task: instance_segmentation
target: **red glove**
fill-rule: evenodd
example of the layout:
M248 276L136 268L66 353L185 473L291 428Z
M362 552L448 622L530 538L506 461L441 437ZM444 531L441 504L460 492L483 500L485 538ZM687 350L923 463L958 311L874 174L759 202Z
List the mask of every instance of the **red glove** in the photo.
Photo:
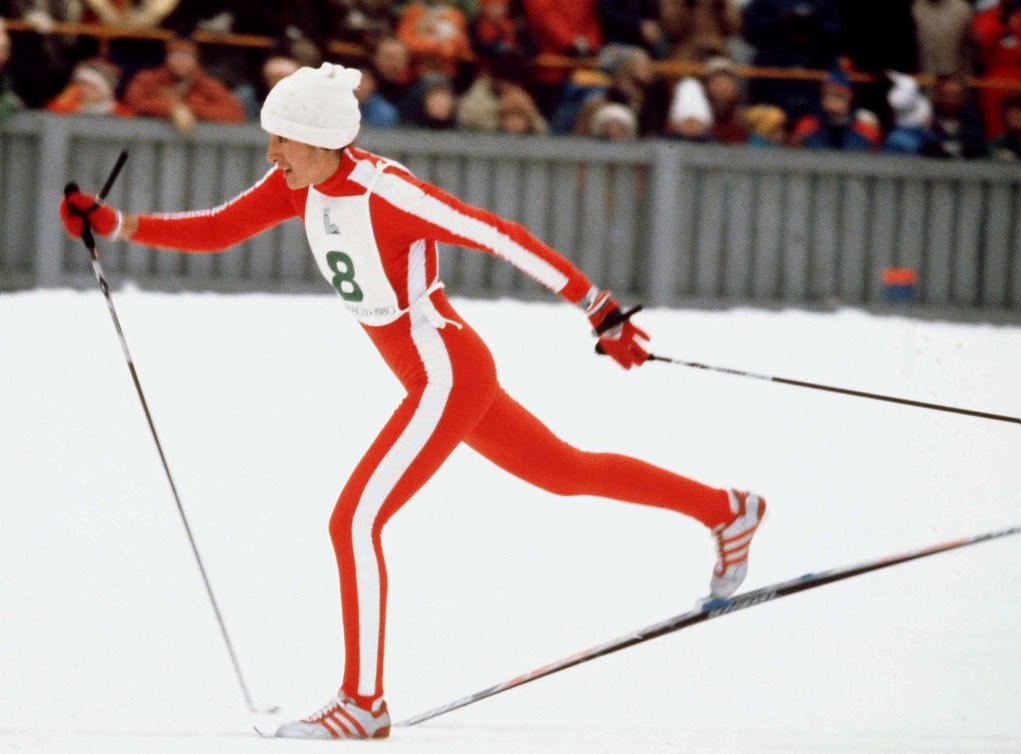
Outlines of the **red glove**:
M83 231L84 220L87 216L90 226L94 232L105 237L109 236L120 228L123 218L122 213L104 204L98 204L94 196L74 190L66 194L60 205L60 213L63 224L68 235L73 238L80 238Z
M649 359L649 354L645 349L649 337L647 333L631 323L629 318L642 308L636 307L627 312L623 312L609 291L602 291L597 293L592 301L586 308L586 313L599 340L596 347L597 352L609 355L621 366L625 369L640 365Z

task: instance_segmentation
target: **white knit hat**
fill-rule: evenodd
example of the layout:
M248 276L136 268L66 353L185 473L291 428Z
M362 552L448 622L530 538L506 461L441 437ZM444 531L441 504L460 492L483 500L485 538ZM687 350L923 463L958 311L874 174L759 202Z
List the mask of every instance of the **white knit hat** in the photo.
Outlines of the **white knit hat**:
M707 126L711 126L713 122L712 112L702 84L698 80L689 77L683 79L676 85L669 114L670 122L678 122L691 118Z
M932 117L932 105L926 96L922 94L916 80L911 76L888 70L888 75L893 85L888 94L887 98L894 114L896 125L900 127L916 127L927 128Z
M353 142L360 128L360 110L353 92L360 82L361 71L325 62L319 69L304 67L277 83L269 93L261 109L261 127L272 134L315 146L330 149L341 148Z
M625 105L618 103L610 102L600 106L593 116L590 128L591 135L598 137L603 136L603 131L609 124L614 123L619 125L626 130L630 138L637 137L638 123L637 116L633 110Z

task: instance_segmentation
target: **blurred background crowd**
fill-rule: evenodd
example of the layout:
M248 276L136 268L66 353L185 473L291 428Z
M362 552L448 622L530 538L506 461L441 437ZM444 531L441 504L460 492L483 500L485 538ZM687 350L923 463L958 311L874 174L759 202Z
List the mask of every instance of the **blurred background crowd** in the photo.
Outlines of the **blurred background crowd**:
M303 65L317 66L326 60L360 68L364 76L358 93L365 125L515 134L574 134L610 140L654 138L773 147L882 151L952 159L1021 158L1021 0L461 0L271 0L251 4L240 0L0 0L0 123L22 108L101 116L166 118L186 134L200 121L235 122L257 120L261 102L274 83Z

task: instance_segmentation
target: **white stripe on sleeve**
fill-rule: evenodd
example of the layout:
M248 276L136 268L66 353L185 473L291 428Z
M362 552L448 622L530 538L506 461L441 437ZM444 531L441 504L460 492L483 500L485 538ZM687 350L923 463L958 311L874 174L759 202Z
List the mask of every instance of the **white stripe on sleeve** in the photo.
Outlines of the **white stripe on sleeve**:
M437 198L429 195L413 184L394 174L386 173L376 185L374 192L398 208L468 239L509 262L552 291L559 292L570 282L567 276L551 264L530 251L493 226L461 212Z
M256 183L238 195L214 208L173 213L151 213L151 217L162 219L185 219L212 216L222 211L254 191L266 181L273 173L277 169L275 165Z

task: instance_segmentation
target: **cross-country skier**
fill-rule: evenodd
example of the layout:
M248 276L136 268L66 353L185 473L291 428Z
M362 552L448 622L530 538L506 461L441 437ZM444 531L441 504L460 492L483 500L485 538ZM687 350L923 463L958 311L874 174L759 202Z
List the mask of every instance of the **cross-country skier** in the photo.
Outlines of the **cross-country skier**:
M357 71L325 63L320 69L303 68L275 85L261 110L261 125L269 134L267 158L274 167L250 189L212 210L171 214L129 215L96 201L92 195L72 192L61 204L61 217L70 236L78 238L86 217L96 233L149 246L192 252L218 252L293 217L302 217L311 249L321 269L408 393L355 468L338 499L328 524L339 570L346 667L337 695L307 718L280 727L277 737L341 739L382 738L390 733L390 720L383 697L384 635L387 583L381 540L383 527L463 442L510 473L555 494L597 496L663 508L693 517L712 531L718 551L709 589L714 597L730 596L745 579L750 543L767 505L757 494L712 488L628 456L583 451L566 444L501 388L489 348L448 302L438 276L437 243L448 243L489 252L514 265L563 298L582 307L604 352L627 370L647 360L647 334L633 324L610 293L593 285L579 270L520 226L463 202L418 179L402 166L353 146L361 123L354 91L361 75Z

